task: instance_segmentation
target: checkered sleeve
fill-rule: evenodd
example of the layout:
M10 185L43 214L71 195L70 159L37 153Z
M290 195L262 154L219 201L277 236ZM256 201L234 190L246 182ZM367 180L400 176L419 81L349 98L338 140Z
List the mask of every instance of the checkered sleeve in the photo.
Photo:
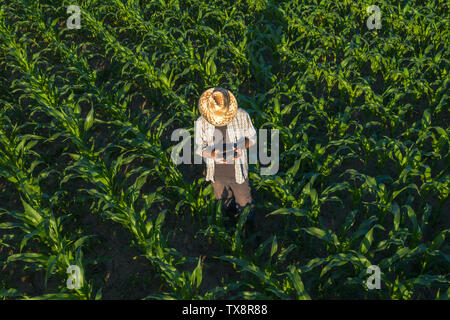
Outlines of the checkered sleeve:
M195 123L194 139L195 141L195 153L199 155L200 156L202 156L203 151L206 149L207 145L205 130L201 116Z
M244 124L245 124L243 129L244 131L244 136L248 138L250 142L250 145L252 145L256 143L257 135L256 136L256 131L252 123L250 116L246 111L244 117L245 121Z

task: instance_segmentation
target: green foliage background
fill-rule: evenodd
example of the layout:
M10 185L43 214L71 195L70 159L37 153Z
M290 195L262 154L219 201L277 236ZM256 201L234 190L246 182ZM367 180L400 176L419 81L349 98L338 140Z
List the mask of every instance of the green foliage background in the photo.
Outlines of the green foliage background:
M110 289L103 263L107 257L100 254L102 243L108 243L109 234L99 236L103 226L111 225L125 235L122 251L136 250L140 261L153 277L137 276L134 281L146 284L134 298L179 299L381 299L449 299L449 73L449 3L445 1L305 1L101 0L81 1L81 29L66 28L68 1L3 0L0 11L0 271L0 298L65 298L74 299L125 298L123 288ZM206 88L217 85L232 90L241 107L249 112L256 128L280 130L280 170L276 176L260 175L260 165L250 165L250 180L257 210L259 238L243 239L241 230L247 213L234 225L222 213L198 165L174 165L169 158L174 144L169 137L175 128L193 129L193 122L198 118L197 99ZM66 289L67 267L74 263L82 268L82 288L75 290ZM382 289L369 291L365 284L369 265L380 266ZM366 6L377 4L381 10L381 29L368 30ZM37 275L33 289L23 289L19 279ZM215 280L208 276L218 267L225 276ZM124 282L132 291L135 282Z

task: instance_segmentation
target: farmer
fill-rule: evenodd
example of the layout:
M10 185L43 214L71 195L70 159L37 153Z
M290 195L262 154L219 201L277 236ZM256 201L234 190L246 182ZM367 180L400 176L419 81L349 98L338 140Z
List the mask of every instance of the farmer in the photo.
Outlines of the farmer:
M252 200L248 177L247 148L256 143L256 132L248 113L238 106L236 98L229 90L219 87L212 87L205 91L199 99L198 105L201 115L195 123L195 133L196 153L205 158L207 170L206 175L206 181L211 181L213 186L216 199L221 200L221 204L226 213L233 215L237 212L239 216L246 206L250 206L250 212L246 224L246 231L253 232L255 227L254 219L255 214L251 204Z

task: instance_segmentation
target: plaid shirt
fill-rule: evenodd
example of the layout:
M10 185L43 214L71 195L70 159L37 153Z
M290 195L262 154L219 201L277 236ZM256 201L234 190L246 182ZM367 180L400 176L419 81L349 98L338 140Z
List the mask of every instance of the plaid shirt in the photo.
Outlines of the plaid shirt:
M242 184L248 176L247 150L245 148L245 138L249 138L250 145L256 144L256 131L249 115L245 110L238 108L236 115L233 119L227 126L227 133L228 141L233 141L242 152L242 155L234 162L235 166L235 176L237 184ZM211 124L202 116L200 116L195 123L194 133L195 139L195 153L201 157L203 152L205 150L212 152L214 145L214 136L215 126ZM207 172L206 177L206 181L210 181L214 182L214 173L215 163L214 159L208 158L204 158L206 162Z

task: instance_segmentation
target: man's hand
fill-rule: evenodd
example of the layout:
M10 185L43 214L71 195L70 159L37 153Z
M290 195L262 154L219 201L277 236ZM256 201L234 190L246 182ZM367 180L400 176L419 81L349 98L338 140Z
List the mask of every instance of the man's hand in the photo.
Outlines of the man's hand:
M215 150L211 153L211 157L216 163L225 164L226 164L226 159L221 156L219 156L216 152L216 150Z
M216 151L218 150L215 150L210 153L209 153L206 151L202 152L204 157L213 159L216 163L225 164L227 163L226 158L223 157L223 154L218 154L220 153ZM235 147L233 149L234 153L233 160L236 160L242 156L242 150Z
M235 160L241 157L242 155L242 149L241 149L234 147L234 154L235 152L234 160ZM245 143L244 148L246 149L250 147L250 141L246 136L245 141Z
M211 152L206 151L208 150L204 150L202 154L203 157L206 158L213 159L214 161L219 163L223 163L222 159L224 158L218 156L215 149Z
M223 156L223 154L221 155L216 154L216 150L211 153L211 157L215 160L216 163L226 164L228 163L226 157ZM241 150L237 148L233 148L234 156L233 155L233 160L236 160L241 157L242 153L242 151Z
M240 149L236 148L234 148L235 156L234 155L234 160L235 160L241 157L242 153L242 151Z

